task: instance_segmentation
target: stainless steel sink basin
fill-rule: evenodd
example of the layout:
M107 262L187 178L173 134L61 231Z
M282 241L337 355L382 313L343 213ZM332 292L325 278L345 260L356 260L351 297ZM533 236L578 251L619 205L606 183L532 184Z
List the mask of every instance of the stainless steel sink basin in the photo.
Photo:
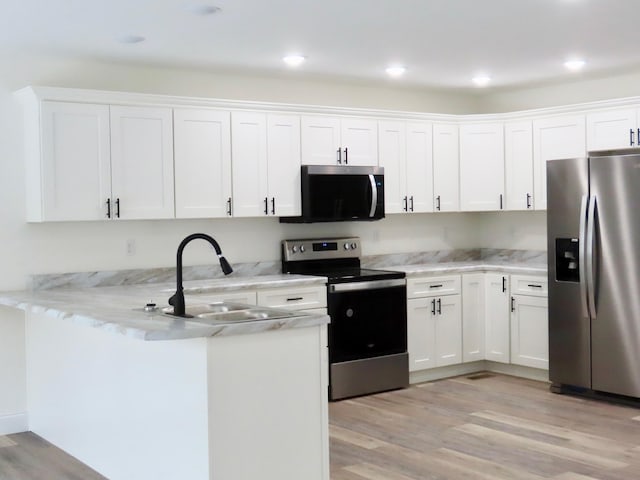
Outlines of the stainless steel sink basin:
M292 317L300 314L284 310L273 309L241 304L220 302L205 304L187 305L186 314L190 316L189 321L205 323L232 323L274 319ZM163 314L172 315L173 311L173 307L167 307L163 309Z

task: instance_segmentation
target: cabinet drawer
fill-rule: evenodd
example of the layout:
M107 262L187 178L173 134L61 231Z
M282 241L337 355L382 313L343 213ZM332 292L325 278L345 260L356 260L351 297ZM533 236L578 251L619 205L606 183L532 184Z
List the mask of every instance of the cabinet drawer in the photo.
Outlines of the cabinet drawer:
M288 288L283 288L264 290L258 290L257 301L260 306L279 308L286 308L296 310L322 308L327 306L326 290L326 286L313 286L315 287L296 288L292 289Z
M241 303L251 305L256 305L257 295L255 290L243 290L239 291L234 291L214 293L210 294L202 293L190 295L187 294L186 301L187 305L194 303L215 303L219 302L234 303Z
M460 275L449 275L451 276L433 277L407 278L407 298L416 298L432 296L437 296L455 294L461 293L461 279Z
M546 277L538 276L531 276L511 275L511 295L520 295L539 296L544 297L548 296L548 281Z

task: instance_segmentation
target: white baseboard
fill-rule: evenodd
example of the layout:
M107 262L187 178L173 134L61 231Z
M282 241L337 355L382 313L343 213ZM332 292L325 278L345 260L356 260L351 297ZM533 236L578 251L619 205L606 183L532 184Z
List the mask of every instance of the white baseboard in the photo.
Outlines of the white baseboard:
M0 435L6 435L16 433L24 432L28 431L28 421L26 413L21 413L12 415L0 416Z
M541 381L548 382L548 370L533 368L510 364L506 364L490 361L481 360L476 362L466 363L418 371L410 373L410 384L420 383L485 371L499 373Z
M486 363L486 370L493 372L531 379L545 382L549 382L549 374L548 370L534 368L510 364L506 364L488 361Z

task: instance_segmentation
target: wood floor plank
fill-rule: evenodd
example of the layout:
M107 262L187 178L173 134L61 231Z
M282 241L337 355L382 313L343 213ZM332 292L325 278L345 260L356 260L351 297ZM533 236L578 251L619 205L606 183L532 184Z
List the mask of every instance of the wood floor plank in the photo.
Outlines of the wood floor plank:
M391 471L373 464L367 463L363 463L344 468L345 470L358 475L367 480L421 480L414 477L409 477L396 472Z
M339 439L343 441L369 450L378 448L382 446L388 445L388 443L367 435L363 434L335 425L330 425L329 432L331 439Z
M0 436L0 448L16 446L18 444L6 436Z
M553 477L553 480L598 480L597 478L589 476L579 474L571 472L566 472L564 473Z

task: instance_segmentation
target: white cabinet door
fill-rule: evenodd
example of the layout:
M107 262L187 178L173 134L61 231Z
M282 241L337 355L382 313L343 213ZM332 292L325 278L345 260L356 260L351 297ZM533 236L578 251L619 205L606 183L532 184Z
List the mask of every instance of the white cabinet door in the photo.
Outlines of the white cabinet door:
M407 177L406 166L407 160L406 153L407 149L406 134L406 128L404 122L385 121L381 121L378 126L379 134L379 166L384 167L385 213L399 213L407 211Z
M433 157L434 211L460 211L459 196L459 137L458 126L454 124L433 124Z
M510 358L509 299L508 277L503 275L487 273L485 276L485 343L486 359L497 362L510 363Z
M485 359L485 274L481 273L475 273L462 275L462 362L471 362Z
M432 125L428 123L407 123L406 128L406 190L408 197L408 211L413 212L433 212L433 148ZM385 190L386 188L386 177L387 171L385 167Z
M266 115L261 113L241 112L232 112L232 154L233 172L232 176L233 194L233 215L237 217L254 217L267 215L270 207L268 196L267 171L267 138Z
M460 206L462 211L492 211L504 209L504 128L502 123L491 123L489 124L468 124L460 126Z
M112 194L115 201L116 216L123 219L157 219L174 217L173 133L172 124L172 110L168 108L151 107L110 106Z
M436 330L435 334L436 342L436 366L440 367L450 365L462 363L462 330L461 299L461 295L450 295L436 298Z
M523 122L505 123L505 146L506 210L527 210L533 208L533 143L532 122L527 121Z
M341 143L343 151L342 163L353 166L378 166L378 133L376 120L352 118L343 118L341 121Z
M106 218L107 209L106 203L111 195L109 107L105 105L79 104L44 101L41 106L42 136L42 165L38 180L41 184L41 196L37 210L42 212L37 221L96 220Z
M334 117L314 116L303 116L301 119L301 143L302 165L333 165L338 163L339 156L338 149L341 148L340 141L340 120Z
M622 109L588 113L586 118L587 132L587 151L618 149L638 146L637 127L636 114L637 110L633 108Z
M416 371L436 367L435 351L436 347L435 324L435 298L418 298L407 300L407 331L409 362L409 371Z
M546 164L547 160L555 159L578 158L586 156L586 148L585 115L572 115L547 118L534 121L533 127L534 149L534 194L536 210L546 210Z
M279 216L297 216L301 214L301 192L300 167L301 163L300 140L300 117L295 115L283 115L269 114L267 118L267 162L268 196L270 197L269 214Z
M535 368L548 369L548 301L546 297L514 295L513 300L511 318L511 363Z
M176 218L208 218L231 216L231 151L230 112L226 111L191 109L174 109L174 155Z

